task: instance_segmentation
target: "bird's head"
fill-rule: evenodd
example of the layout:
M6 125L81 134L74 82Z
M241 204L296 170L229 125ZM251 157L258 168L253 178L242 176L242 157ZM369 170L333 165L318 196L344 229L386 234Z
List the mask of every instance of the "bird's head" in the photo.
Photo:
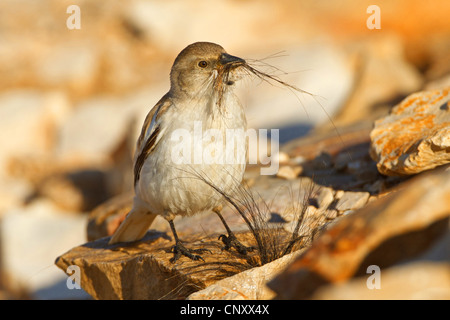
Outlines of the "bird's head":
M219 45L208 42L196 42L186 47L176 58L171 71L171 90L180 93L190 96L208 93L203 91L212 89L221 90L225 90L234 85L235 81L240 79L241 75L238 71L246 62L242 59L229 54Z

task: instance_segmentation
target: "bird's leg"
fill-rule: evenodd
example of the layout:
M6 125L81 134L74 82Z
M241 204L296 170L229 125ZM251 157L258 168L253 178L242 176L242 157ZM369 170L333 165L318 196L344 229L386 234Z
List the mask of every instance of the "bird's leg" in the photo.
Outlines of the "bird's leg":
M174 254L173 258L170 259L170 262L173 263L175 262L183 255L193 260L200 260L204 261L204 260L200 255L196 255L206 252L211 252L207 249L189 249L185 247L179 239L174 225L173 220L168 220L170 226L175 239L175 244L172 248L172 251Z
M222 222L228 234L228 236L221 234L218 239L223 241L224 245L226 245L221 249L225 250L229 250L232 247L236 249L239 253L245 255L249 252L253 251L255 249L252 247L247 247L240 243L236 237L227 224L220 211L222 211L220 209L216 208L212 210L218 215L218 216Z

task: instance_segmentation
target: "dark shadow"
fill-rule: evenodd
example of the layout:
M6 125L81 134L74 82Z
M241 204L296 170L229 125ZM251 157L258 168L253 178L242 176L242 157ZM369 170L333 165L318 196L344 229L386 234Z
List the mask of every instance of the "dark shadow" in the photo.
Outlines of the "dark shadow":
M283 273L278 276L267 284L267 286L277 293L275 300L298 300L307 299L313 295L316 290L325 285L329 285L328 281L319 275L305 268L302 268L297 271L292 271L289 273Z
M304 170L302 175L309 177L317 184L337 190L352 191L368 191L374 194L374 192L369 191L365 186L381 179L385 187L392 187L408 179L407 177L389 177L381 175L378 171L375 161L372 160L369 154L370 142L365 142L350 146L341 150L337 154L333 155L323 152L313 159L302 163Z
M308 124L304 123L302 124L298 124L286 126L279 128L279 144L283 144L292 140L302 137L306 135L310 132L313 127L311 124ZM268 130L269 136L270 138L270 130Z
M67 285L67 279L64 279L46 287L38 289L31 294L33 299L38 300L92 300L92 297L81 288L79 289L73 288L75 289L69 289Z
M89 211L93 209L111 197L111 194L107 191L108 189L107 173L106 172L94 169L86 169L84 170L74 171L67 173L67 177L70 182L82 193L84 201L84 211Z
M172 241L172 237L171 237L165 232L154 230L149 230L143 238L135 241L125 242L121 242L114 244L108 244L110 237L102 238L82 245L91 248L102 248L109 249L113 251L121 251L126 252L126 248L132 248L136 250L138 245L142 243L150 244L162 238L165 240ZM133 254L137 254L134 250ZM147 252L145 249L143 252Z
M86 212L90 211L107 200L111 198L112 194L108 190L108 172L95 169L83 169L85 170L80 170L51 175L45 179L60 178L70 186L80 192L83 200L82 203L81 211ZM37 191L29 195L25 200L25 204L29 204L34 200L42 195L38 187ZM47 181L45 180L40 183L44 183Z
M407 233L392 237L382 243L376 248L369 253L361 263L354 276L367 276L367 268L371 265L376 265L382 269L407 261L422 254L434 244L437 239L444 235L448 228L450 217L445 218L435 222L423 229L412 231Z

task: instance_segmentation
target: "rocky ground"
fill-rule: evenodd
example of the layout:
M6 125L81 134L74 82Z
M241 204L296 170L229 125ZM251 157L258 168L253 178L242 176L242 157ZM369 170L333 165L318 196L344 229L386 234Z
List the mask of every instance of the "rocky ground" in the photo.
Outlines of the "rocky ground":
M450 184L450 26L447 21L448 1L438 1L431 7L419 1L380 1L382 30L368 30L366 24L368 3L348 0L322 6L313 1L279 1L262 5L259 1L218 1L216 10L207 13L203 0L164 2L134 0L124 3L77 1L83 18L80 31L66 28L67 8L74 1L1 1L0 5L0 186L0 298L43 299L347 299L359 298L376 299L450 299ZM282 249L275 250L269 262L263 265L259 248L246 257L224 250L218 236L225 231L215 215L207 213L175 221L180 234L191 246L208 247L204 263L181 258L176 264L170 264L172 239L167 222L158 218L143 241L127 247L107 246L107 240L127 214L131 204L131 161L135 140L148 109L167 91L169 69L176 54L186 45L199 39L221 43L231 54L258 59L280 68L285 74L265 65L266 71L277 72L283 80L318 95L314 98L247 78L237 92L246 108L250 128L280 128L280 169L275 176L261 176L259 165L248 166L243 186L252 194L273 242L285 246L301 215L300 241L291 253L280 258ZM254 236L232 207L226 207L223 215L244 243L257 246ZM68 289L68 266L80 266L82 290ZM222 23L224 15L233 17L233 23ZM369 289L380 280L381 289ZM376 277L376 267L380 268L381 280Z

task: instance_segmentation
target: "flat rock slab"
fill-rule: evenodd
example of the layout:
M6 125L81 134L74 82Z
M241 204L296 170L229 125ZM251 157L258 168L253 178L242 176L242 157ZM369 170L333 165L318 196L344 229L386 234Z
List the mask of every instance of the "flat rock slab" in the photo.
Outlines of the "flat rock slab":
M267 300L275 298L275 292L265 285L283 271L303 250L299 250L273 261L262 266L253 268L224 279L220 280L204 289L193 293L188 298L188 300Z
M444 241L447 245L436 254L426 259L434 261L440 259L448 261L448 237L450 214L450 171L448 167L436 169L421 175L403 184L399 190L370 203L363 208L339 219L316 239L309 248L269 285L281 299L295 299L314 298L314 293L325 286L338 287L357 277L364 277L366 281L368 267L374 265L382 269L383 273L391 267L402 263L414 261L420 255L424 256L433 247L441 246L442 238L446 237ZM450 289L450 283L446 282L445 287ZM448 277L444 277L441 281L448 281ZM418 286L410 286L410 290Z
M250 255L246 258L233 251L222 251L223 244L216 237L206 238L202 236L191 237L191 240L204 238L200 241L190 241L185 235L179 234L185 242L185 246L192 249L204 248L212 252L201 254L205 261L193 261L186 257L182 257L174 263L168 262L173 255L170 251L174 241L164 233L149 231L143 240L126 245L122 244L108 245L109 238L103 238L74 248L57 258L55 264L69 275L68 267L73 265L78 266L81 274L80 281L81 287L95 299L183 299L193 292L203 289L217 281L235 274L258 264L257 257ZM243 244L252 245L252 235L247 233L235 234Z
M377 163L377 167L380 173L391 176L415 174L450 162L450 86L444 89L418 92L409 96L398 105L394 107L389 115L375 122L375 126L370 135L371 139L371 147L370 154Z

